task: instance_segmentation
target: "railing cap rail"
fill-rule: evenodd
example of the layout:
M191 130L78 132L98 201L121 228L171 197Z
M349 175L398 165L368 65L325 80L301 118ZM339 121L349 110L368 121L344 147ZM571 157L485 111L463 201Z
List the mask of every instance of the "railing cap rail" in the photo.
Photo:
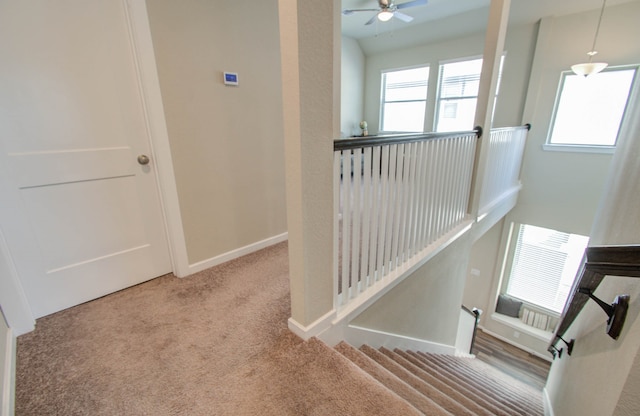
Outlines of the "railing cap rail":
M468 131L454 132L434 133L436 132L424 133L396 134L360 137L334 140L334 151L345 150L359 148L379 146L389 144L396 144L430 140L434 140L457 137L474 134L478 137L479 130L472 130Z
M463 136L473 134L478 138L482 137L483 131L482 126L477 126L474 130L454 132L443 132L439 133L435 132L423 133L394 134L360 137L356 137L334 140L334 151L346 150L350 149L379 146L389 144L395 144L406 143L429 140L433 140ZM516 130L524 129L531 130L531 124L526 124L522 126L494 128L490 132Z
M527 123L527 124L521 126L505 127L493 128L492 127L491 132L507 131L516 130L521 130L525 129L529 131L530 131L531 127L531 124Z

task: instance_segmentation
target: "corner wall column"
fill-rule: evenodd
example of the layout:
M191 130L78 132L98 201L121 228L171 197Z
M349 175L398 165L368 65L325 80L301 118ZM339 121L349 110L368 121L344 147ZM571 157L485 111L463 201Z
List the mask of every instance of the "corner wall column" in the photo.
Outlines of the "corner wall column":
M291 315L290 324L300 328L308 327L333 310L333 192L332 188L333 150L333 139L339 136L340 92L340 3L336 0L313 2L306 0L279 0L280 38L282 73L285 153L291 299Z
M511 0L492 0L488 19L483 57L483 62L474 122L474 126L481 126L484 132L476 150L475 171L473 178L471 194L471 214L476 218L478 213L487 156L488 148L483 144L488 141L483 138L489 136L492 125L492 119L501 58L503 53L508 23Z

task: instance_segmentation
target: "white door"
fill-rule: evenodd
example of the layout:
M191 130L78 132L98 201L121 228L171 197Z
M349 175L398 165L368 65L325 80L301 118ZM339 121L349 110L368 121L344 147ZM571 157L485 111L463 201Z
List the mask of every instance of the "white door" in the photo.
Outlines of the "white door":
M126 2L122 0L3 0L0 5L0 230L5 236L32 311L37 318L170 272L171 266L144 109L131 40Z

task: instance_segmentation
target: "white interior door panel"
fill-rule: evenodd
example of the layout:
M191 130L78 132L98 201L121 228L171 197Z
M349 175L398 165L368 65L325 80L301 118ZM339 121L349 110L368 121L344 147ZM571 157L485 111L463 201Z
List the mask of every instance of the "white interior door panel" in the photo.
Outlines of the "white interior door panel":
M8 190L1 198L0 221L29 303L36 318L110 293L172 271L152 154L125 3L115 0L85 0L31 1L8 0L0 3L0 157L3 188ZM142 154L150 156L150 164L140 165L136 158Z

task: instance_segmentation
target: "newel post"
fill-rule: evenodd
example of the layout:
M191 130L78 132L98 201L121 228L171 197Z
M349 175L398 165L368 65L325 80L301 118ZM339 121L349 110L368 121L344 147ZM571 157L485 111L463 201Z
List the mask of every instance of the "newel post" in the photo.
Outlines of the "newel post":
M310 329L329 315L333 309L333 196L332 180L333 160L333 139L339 137L340 29L340 5L338 0L315 2L304 0L278 0L279 9L286 173L287 211L291 299L291 315L289 326L293 331L304 338L315 335Z
M482 70L481 74L474 126L482 126L483 133L478 142L476 152L471 191L470 213L474 218L478 218L479 205L481 197L488 153L487 144L492 125L492 118L500 64L505 42L511 0L491 0L490 12L486 31Z

